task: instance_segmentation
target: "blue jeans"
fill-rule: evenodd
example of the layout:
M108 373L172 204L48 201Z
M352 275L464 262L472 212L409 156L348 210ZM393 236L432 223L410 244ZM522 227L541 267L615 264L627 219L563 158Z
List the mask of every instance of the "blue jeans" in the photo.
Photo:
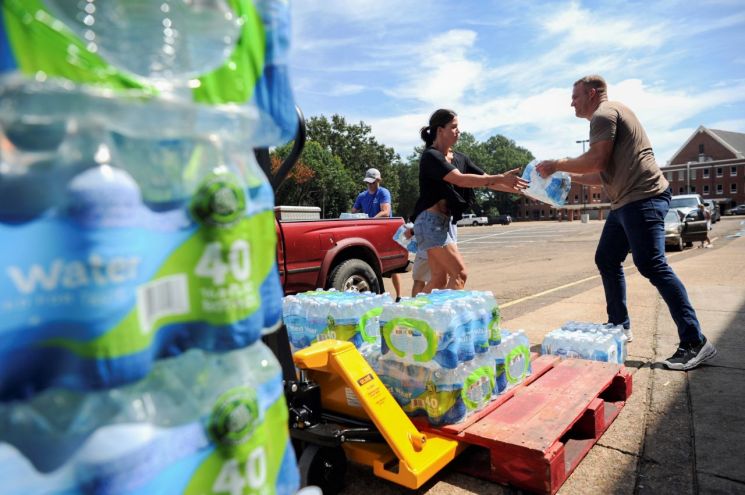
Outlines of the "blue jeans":
M665 302L676 325L681 344L692 343L699 343L702 339L699 321L688 297L686 289L668 264L665 255L664 218L669 208L671 194L669 189L658 196L633 202L611 211L607 218L595 255L595 262L600 272L604 286L609 322L629 328L630 321L626 303L626 285L622 264L630 248L634 263L641 274L655 286Z

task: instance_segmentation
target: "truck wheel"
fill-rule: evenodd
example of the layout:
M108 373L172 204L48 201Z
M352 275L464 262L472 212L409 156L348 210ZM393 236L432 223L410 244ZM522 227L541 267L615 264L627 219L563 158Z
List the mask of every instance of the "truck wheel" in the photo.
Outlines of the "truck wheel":
M472 224L473 227L478 226L478 222L474 221Z
M329 286L340 291L344 291L351 290L357 292L369 291L375 293L380 293L380 284L374 270L365 262L359 259L349 259L338 265L332 272L329 277Z
M309 445L303 451L298 462L298 467L301 477L301 486L318 486L324 494L331 495L335 495L339 493L344 486L344 482L347 466L347 462L344 450L340 447L333 448L329 447L321 447L314 445Z

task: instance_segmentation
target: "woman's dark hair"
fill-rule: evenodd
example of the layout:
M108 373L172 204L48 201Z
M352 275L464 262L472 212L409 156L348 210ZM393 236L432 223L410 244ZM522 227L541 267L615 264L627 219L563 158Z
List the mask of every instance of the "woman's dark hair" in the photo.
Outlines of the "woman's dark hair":
M426 147L432 146L437 134L437 128L443 127L452 121L457 115L453 110L445 109L437 109L431 116L429 120L429 125L421 128L420 133L422 140L426 142Z

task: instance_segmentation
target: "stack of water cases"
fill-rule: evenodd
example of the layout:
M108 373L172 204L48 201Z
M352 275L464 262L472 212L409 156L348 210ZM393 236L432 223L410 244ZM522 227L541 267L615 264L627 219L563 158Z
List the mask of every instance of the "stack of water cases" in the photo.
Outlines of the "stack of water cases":
M399 304L384 304L381 316L381 355L377 366L380 377L407 414L411 416L424 416L433 425L458 423L484 407L497 395L523 380L530 373L530 353L528 341L522 332L512 334L500 331L500 313L492 292L443 290L403 299Z
M561 327L550 332L545 336L541 346L542 354L550 354L562 357L580 358L584 359L623 364L627 356L627 339L622 326L614 326L610 324L600 324L569 321Z
M268 181L253 158L253 148L286 142L295 134L297 119L286 73L288 32L288 3L277 0L208 0L199 2L134 0L4 0L0 5L0 374L0 492L11 494L58 493L295 493L300 481L288 433L280 366L259 337L277 328L281 314L281 291L275 262L274 197Z
M294 352L319 341L333 339L352 342L355 346L377 371L377 359L380 354L380 328L379 319L383 305L394 302L389 293L377 294L369 292L338 291L334 289L326 290L318 289L296 295L286 296L283 301L282 312L292 350Z

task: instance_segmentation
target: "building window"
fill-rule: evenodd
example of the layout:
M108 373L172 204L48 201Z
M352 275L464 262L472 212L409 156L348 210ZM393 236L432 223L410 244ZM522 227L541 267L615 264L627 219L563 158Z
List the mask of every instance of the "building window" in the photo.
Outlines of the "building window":
M703 154L704 152L704 144L699 144L699 154Z
M718 194L722 194L723 192L723 188L722 184L717 184L716 187L716 193Z
M716 170L716 177L722 177L723 175L723 168L721 167L717 167Z
M695 179L696 177L696 170L694 169L690 169L689 172L689 179Z
M703 178L709 178L710 172L711 171L707 168L706 168L704 169L703 170Z
M545 216L545 213L543 209L541 209L539 214L541 219L542 218Z
M677 194L685 194L685 188L683 187L679 187L679 193Z
M731 166L730 172L730 176L733 176L731 177L737 176L737 167L735 166Z
M703 194L705 195L709 195L710 191L709 190L709 185L704 185L703 188Z
M732 194L736 194L737 192L737 184L735 183L731 183L730 186L730 193Z
M694 185L693 184L690 188L690 193L696 193L696 186Z
M574 204L579 203L579 195L575 194L574 199Z
M678 171L678 180L683 181L684 181L686 177L685 176L685 170L682 170Z
M673 180L673 173L671 172L665 172L664 175L666 179L669 182Z

